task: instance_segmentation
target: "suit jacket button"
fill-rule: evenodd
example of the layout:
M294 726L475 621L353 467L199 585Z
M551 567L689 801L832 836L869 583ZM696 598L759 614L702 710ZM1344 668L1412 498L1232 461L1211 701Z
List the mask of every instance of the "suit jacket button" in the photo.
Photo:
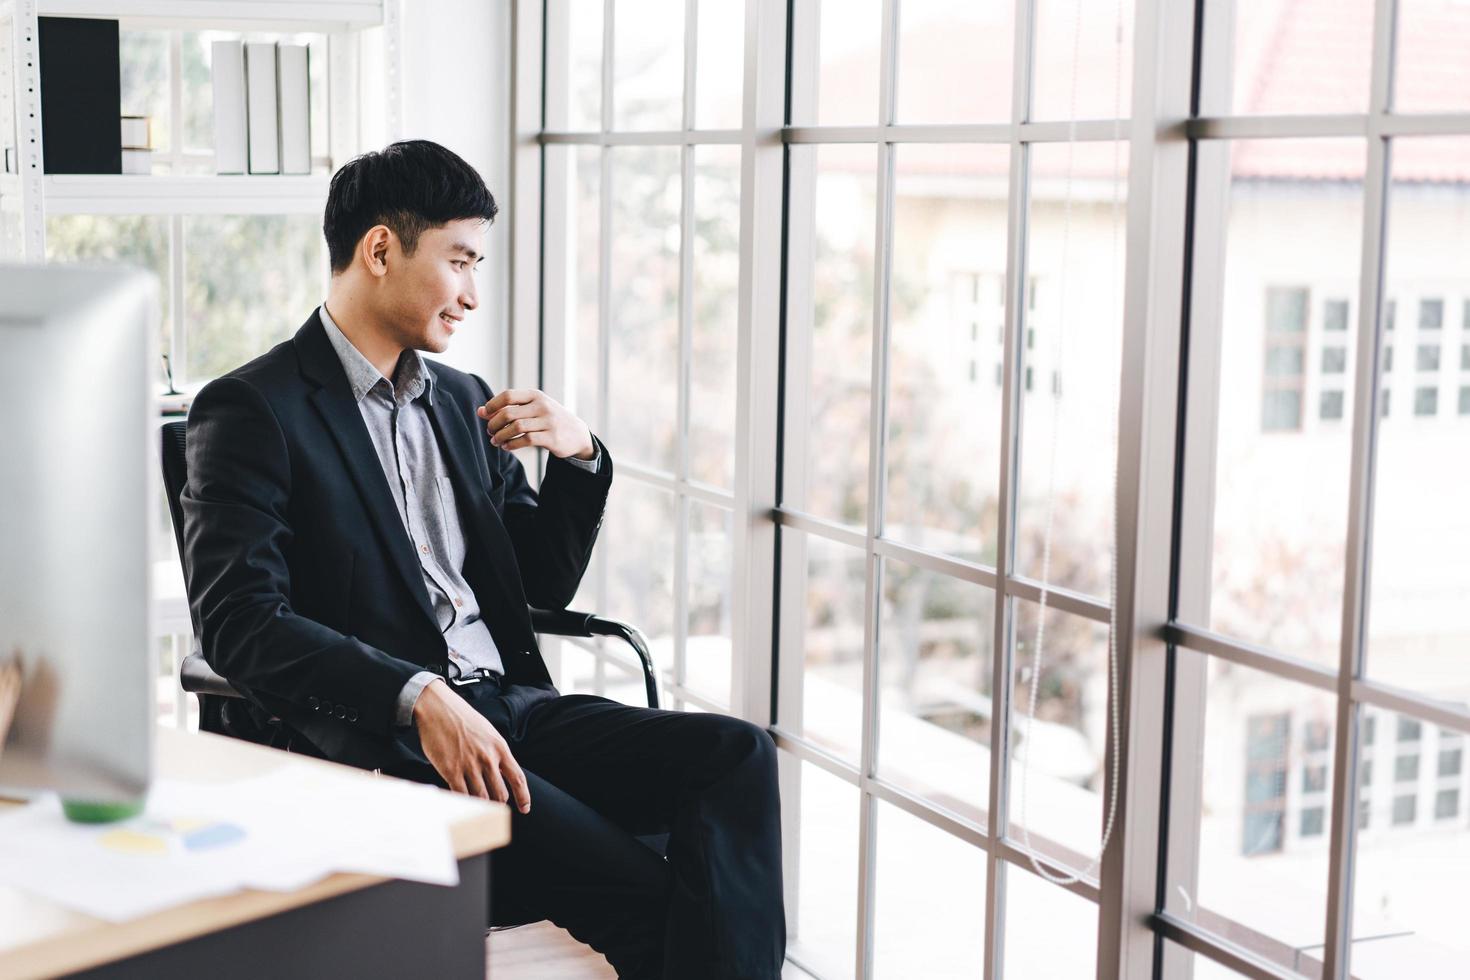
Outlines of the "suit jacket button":
M347 720L351 722L356 722L358 719L358 713L356 709L351 709L348 713Z
M344 719L347 713L346 708L342 705L339 704L335 706L334 714L339 719Z
M313 711L319 710L320 704L318 697L313 696L308 697L308 705Z

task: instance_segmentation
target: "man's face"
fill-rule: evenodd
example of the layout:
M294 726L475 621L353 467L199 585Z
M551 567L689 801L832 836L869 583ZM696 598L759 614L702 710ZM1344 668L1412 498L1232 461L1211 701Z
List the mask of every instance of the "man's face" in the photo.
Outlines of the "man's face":
M427 229L420 237L413 255L404 255L395 235L389 245L387 259L388 272L381 291L383 319L394 339L405 347L437 353L443 352L464 314L478 305L474 268L483 259L486 222L480 219L458 219L440 227Z

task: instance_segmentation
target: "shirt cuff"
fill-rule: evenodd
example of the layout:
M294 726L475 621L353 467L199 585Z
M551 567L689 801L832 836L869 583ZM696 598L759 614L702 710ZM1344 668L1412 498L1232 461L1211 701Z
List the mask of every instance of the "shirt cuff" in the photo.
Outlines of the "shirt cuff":
M585 460L574 457L564 457L565 461L591 474L595 474L599 471L602 458L602 450L594 441L595 453L593 458L589 460Z
M394 724L401 728L413 727L413 711L418 697L429 683L442 678L430 671L420 671L412 676L403 687L396 701Z

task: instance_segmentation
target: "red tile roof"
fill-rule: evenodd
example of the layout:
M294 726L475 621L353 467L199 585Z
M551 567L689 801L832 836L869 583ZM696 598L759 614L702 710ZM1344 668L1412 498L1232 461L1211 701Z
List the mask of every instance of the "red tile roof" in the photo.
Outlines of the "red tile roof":
M1235 40L1233 115L1360 113L1366 111L1371 60L1373 0L1238 0ZM995 13L1003 5L975 4L973 12L943 24L916 26L903 37L899 87L921 85L934 91L910 104L942 104L945 121L1002 122L1008 118L1011 73L1009 12ZM1114 4L1089 0L1043 0L1039 5L1035 101L1039 118L1058 118L1070 103L1074 3L1083 3L1077 66L1079 118L1107 118L1114 104ZM1470 0L1402 0L1398 31L1400 50L1395 82L1396 104L1404 111L1470 111ZM1238 177L1299 180L1361 180L1365 169L1366 139L1246 139L1233 145L1232 169ZM1394 140L1391 161L1395 181L1470 183L1470 137L1419 137ZM999 157L945 145L905 146L899 147L899 164L906 173L989 175L1005 171ZM876 52L862 52L829 65L820 82L830 90L869 94L873 83L862 77L877 70ZM1078 144L1070 168L1076 179L1110 179L1114 155L1108 145ZM1064 147L1042 147L1034 158L1033 175L1058 179L1068 171ZM822 153L840 167L848 159L871 167L872 153L851 155L833 148ZM1121 104L1128 113L1131 59L1123 58ZM1125 44L1130 46L1131 3L1124 3ZM912 63L921 51L924 64L906 72L904 56Z

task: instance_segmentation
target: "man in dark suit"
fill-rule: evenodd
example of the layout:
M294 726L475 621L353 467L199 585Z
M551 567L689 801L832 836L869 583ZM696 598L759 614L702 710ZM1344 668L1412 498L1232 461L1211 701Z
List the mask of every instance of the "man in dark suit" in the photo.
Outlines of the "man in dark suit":
M323 224L333 273L327 300L289 341L205 387L194 401L188 424L188 484L183 496L188 589L206 660L243 692L256 723L274 715L329 758L512 803L512 842L492 855L492 924L550 919L603 953L623 977L779 977L785 945L775 747L763 728L729 716L630 707L596 696L558 693L540 656L526 606L562 608L576 592L598 532L614 468L608 450L576 415L539 390L491 391L482 379L421 358L419 351L441 352L477 296L474 274L497 205L477 173L449 150L427 141L407 141L355 159L333 176ZM512 449L543 448L551 456L539 491L531 489ZM661 825L670 828L667 860L635 837Z

